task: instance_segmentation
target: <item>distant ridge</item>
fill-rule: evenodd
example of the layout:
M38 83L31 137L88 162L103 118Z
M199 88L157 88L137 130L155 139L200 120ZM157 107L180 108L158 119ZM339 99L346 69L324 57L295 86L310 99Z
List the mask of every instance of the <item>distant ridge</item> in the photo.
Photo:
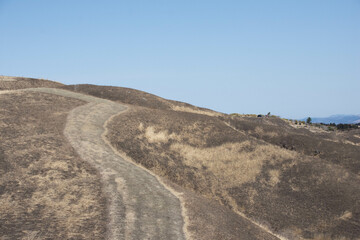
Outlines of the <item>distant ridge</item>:
M333 123L338 124L342 123L343 124L353 124L360 123L360 115L352 115L336 114L338 115L333 115L328 117L320 118L315 118L317 117L312 118L312 122L315 123L323 123L328 124ZM302 119L302 120L306 121L306 118Z

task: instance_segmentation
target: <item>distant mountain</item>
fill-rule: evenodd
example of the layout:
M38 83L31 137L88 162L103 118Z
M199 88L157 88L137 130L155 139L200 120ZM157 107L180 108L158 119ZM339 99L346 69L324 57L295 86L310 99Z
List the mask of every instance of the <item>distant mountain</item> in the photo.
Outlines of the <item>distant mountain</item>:
M360 123L360 115L349 115L337 114L339 115L334 115L327 117L321 118L311 117L313 123L323 123L328 124L333 123L338 124L342 123L343 124L351 124ZM301 119L305 121L306 121L307 118Z

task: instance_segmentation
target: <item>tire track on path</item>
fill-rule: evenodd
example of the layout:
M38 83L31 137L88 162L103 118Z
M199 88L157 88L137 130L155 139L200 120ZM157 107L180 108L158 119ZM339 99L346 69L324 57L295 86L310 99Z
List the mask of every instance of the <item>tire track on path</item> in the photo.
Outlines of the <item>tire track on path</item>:
M59 89L47 88L28 89L30 90L42 92L80 99L89 102L72 110L68 116L64 134L81 158L90 163L100 172L102 179L105 193L108 197L109 201L109 205L108 210L109 218L107 239L185 239L183 228L184 222L182 214L181 204L178 198L174 195L153 175L141 168L117 155L109 145L103 140L102 135L105 131L104 126L106 122L110 117L126 110L125 106L111 101L90 96Z

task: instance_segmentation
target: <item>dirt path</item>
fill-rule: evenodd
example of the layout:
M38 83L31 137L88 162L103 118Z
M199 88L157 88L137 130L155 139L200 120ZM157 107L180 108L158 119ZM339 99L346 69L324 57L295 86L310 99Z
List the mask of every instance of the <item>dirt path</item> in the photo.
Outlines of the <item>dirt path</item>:
M125 111L126 107L117 103L110 101L64 90L47 88L31 89L33 91L38 91L80 99L89 102L71 111L68 117L64 134L78 153L82 159L86 160L99 170L103 180L104 190L108 197L109 201L109 222L107 239L185 239L183 228L184 223L179 199L175 196L157 180L157 178L145 170L128 161L125 160L115 153L111 147L103 140L102 135L105 131L104 126L110 117L122 111Z

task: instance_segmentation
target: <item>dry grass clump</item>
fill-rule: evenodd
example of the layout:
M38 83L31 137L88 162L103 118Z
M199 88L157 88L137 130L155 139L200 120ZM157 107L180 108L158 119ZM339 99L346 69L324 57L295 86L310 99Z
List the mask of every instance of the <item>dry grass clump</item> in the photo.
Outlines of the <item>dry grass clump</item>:
M43 93L23 92L15 94L0 95L2 107L0 111L0 211L0 235L8 239L103 239L105 235L106 209L105 199L101 190L100 177L93 168L81 160L63 135L63 131L67 114L71 109L82 104L81 101Z
M262 138L274 138L279 136L279 134L277 132L273 131L264 131L264 129L262 127L258 126L256 126L254 131L254 135L258 135L259 136Z
M204 167L213 174L220 180L225 188L229 188L243 184L243 183L255 181L256 177L260 174L262 168L265 162L273 164L289 159L294 159L297 154L293 152L274 146L268 145L261 145L257 143L249 141L245 141L240 143L227 143L220 146L208 148L198 148L184 144L176 143L171 145L170 149L184 157L186 165L194 167L199 169ZM272 173L273 175L271 180L273 184L278 181L278 174L273 169Z
M170 139L174 139L177 138L176 134L169 134L168 131L160 131L156 132L154 127L150 126L145 129L144 136L145 137L148 141L150 143L165 143L169 141ZM143 126L142 122L139 126L139 130L141 131L143 130ZM142 136L137 136L141 138L144 137Z

